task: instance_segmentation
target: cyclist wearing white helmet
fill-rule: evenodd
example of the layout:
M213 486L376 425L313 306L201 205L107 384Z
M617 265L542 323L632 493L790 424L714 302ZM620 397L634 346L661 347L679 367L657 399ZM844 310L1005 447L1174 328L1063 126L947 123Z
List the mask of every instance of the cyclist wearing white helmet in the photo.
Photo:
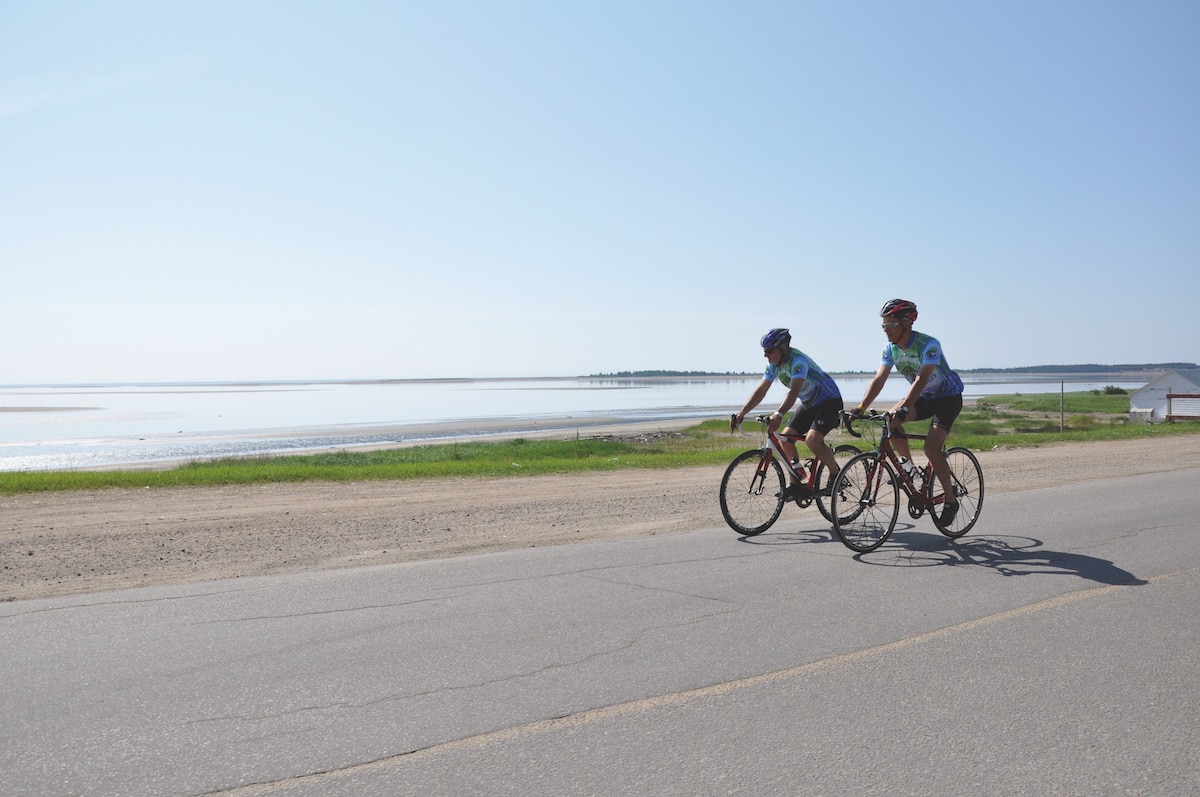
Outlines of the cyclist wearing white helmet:
M824 441L826 434L839 425L843 400L836 382L810 358L798 349L792 348L789 329L775 328L768 331L760 341L764 356L768 360L763 379L736 417L736 423L740 424L749 413L762 402L773 383L778 379L789 391L771 417L768 428L773 431L779 427L784 416L798 400L799 405L782 432L787 435L802 436L810 450L830 471L830 485L840 469L833 452ZM808 495L796 495L797 491L809 492L807 486L788 484L784 496L786 500L812 497ZM783 437L781 443L785 453L794 464L798 459L795 443Z
M902 423L930 418L931 423L923 450L948 497L953 495L950 470L942 451L949 433L962 408L963 382L946 361L940 342L932 336L914 331L912 327L917 317L917 308L913 302L902 299L892 299L881 308L882 327L888 342L883 352L882 363L869 385L862 401L853 412L860 415L881 391L894 367L908 380L910 387L904 398L890 409L902 430ZM900 457L910 458L911 454L907 438L897 436L891 439ZM958 509L957 501L947 501L944 506L942 520L947 524L953 519Z

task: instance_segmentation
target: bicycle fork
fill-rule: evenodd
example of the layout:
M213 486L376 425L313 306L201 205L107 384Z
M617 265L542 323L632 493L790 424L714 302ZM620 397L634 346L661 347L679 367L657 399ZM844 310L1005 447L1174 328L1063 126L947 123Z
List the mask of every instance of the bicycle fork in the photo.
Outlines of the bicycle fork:
M756 496L762 495L765 487L767 474L770 472L771 454L769 449L764 451L759 461L753 478L749 487L748 494Z
M860 506L869 507L875 505L884 473L886 472L882 458L876 458L869 467L862 492L858 502Z

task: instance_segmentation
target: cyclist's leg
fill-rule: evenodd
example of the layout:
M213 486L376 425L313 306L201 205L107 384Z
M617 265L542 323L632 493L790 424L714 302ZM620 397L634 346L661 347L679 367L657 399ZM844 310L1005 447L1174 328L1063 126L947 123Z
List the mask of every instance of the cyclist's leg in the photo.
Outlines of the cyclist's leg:
M953 496L952 479L948 463L942 453L949 431L943 427L931 424L926 438L924 452L932 467L935 475L942 488L942 492L948 496Z
M951 538L958 538L970 531L978 520L984 498L984 481L982 471L977 459L968 449L961 447L951 447L945 452L954 485L954 496L956 503L937 505L930 507L931 516L935 524L942 533ZM954 510L949 513L945 512L948 507Z
M779 439L781 450L787 458L789 462L795 464L799 460L798 451L794 439L795 433L791 428L783 429ZM788 472L789 486L791 481L792 477Z
M825 442L826 434L839 426L841 418L840 414L844 406L842 399L838 398L819 404L812 412L812 417L804 434L805 442L816 458L830 471L831 479L836 476L840 467L834 452ZM794 417L792 423L797 424Z
M896 434L889 438L889 443L897 457L903 458L912 459L910 446L907 438L903 436L904 427L904 423L899 421L893 420L893 430L901 433ZM905 422L920 419L918 418L907 418Z
M924 447L924 452L929 461L946 497L946 504L956 504L952 474L943 452L947 438L956 419L962 408L962 398L960 394L931 401L918 400L918 414L919 418L930 417L931 423Z
M813 411L801 404L790 418L786 426L783 430L783 434L787 436L781 438L781 447L792 462L798 461L799 455L794 439L799 438L805 438L813 419Z

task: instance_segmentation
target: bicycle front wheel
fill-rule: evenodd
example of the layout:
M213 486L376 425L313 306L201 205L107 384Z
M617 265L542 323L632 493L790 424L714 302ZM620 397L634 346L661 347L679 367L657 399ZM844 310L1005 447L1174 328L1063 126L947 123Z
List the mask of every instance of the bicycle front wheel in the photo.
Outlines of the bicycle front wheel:
M815 475L816 493L815 501L819 510L826 520L833 522L833 515L830 507L833 484L829 469L822 463L818 462ZM844 444L834 448L834 454L839 467L843 467L854 457L861 452L853 446Z
M738 455L728 467L721 481L719 496L722 515L732 529L746 536L754 536L768 529L779 517L785 504L784 495L785 478L781 465L767 450L751 450Z
M900 506L898 480L891 468L877 453L871 452L854 457L843 467L834 483L831 501L834 528L842 542L853 551L865 553L875 550L890 536L896 524Z
M937 528L947 537L956 538L963 536L975 525L982 507L984 495L984 480L979 462L971 451L963 447L954 447L944 452L952 475L954 497L958 500L959 508L954 517L947 523L945 519L945 496L940 492L941 484L934 476L937 491L932 495L931 516Z

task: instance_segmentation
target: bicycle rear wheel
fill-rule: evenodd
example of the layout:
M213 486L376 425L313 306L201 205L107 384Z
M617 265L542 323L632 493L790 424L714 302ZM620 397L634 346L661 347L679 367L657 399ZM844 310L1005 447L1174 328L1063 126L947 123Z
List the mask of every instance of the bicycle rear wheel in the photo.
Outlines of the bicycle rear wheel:
M976 524L982 506L984 495L984 482L981 468L977 459L973 453L964 447L954 447L944 452L952 475L954 495L959 504L959 509L951 521L947 524L944 519L945 497L940 490L941 484L934 476L935 486L938 490L932 497L930 513L935 525L946 537L955 538L963 536Z
M768 529L780 517L785 501L783 496L785 479L781 464L766 450L751 450L738 455L728 467L721 481L719 496L722 515L732 529L746 536L754 536Z
M816 493L815 501L819 510L826 520L833 522L833 515L830 507L833 482L828 468L822 463L818 462L815 475ZM853 446L844 444L838 446L833 449L836 461L840 467L844 467L851 459L861 452Z
M866 553L875 550L890 536L896 524L900 507L898 481L890 466L875 451L853 457L842 469L835 481L831 501L834 528L842 542L850 549L860 553Z

